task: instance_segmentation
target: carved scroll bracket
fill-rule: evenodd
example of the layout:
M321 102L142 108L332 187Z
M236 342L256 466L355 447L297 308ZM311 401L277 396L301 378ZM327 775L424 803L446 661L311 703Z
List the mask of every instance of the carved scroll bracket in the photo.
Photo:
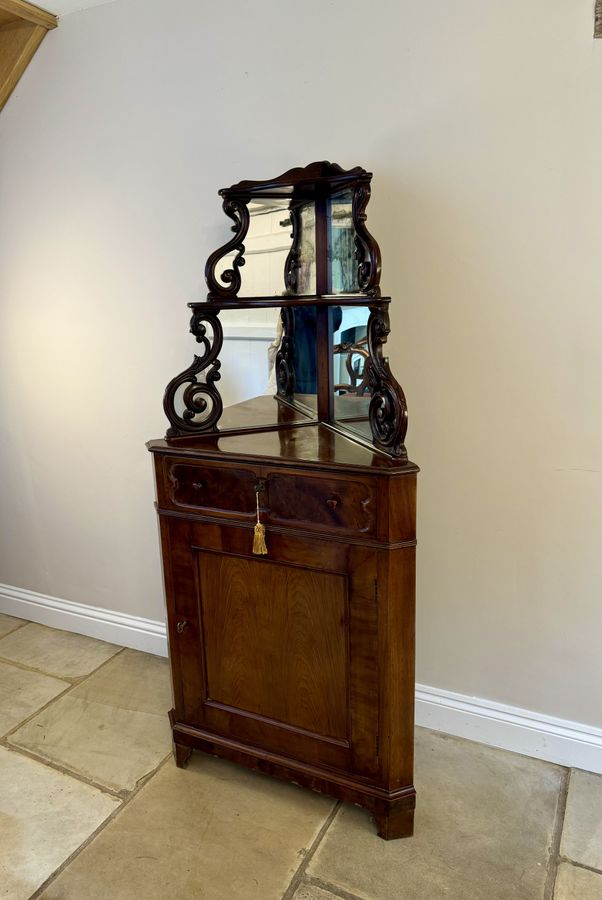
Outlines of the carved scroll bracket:
M298 275L300 252L301 222L300 224L301 206L299 202L291 201L289 208L292 230L290 235L292 243L285 262L284 271L284 278L285 286L288 292L293 294L297 293Z
M281 316L283 327L283 334L280 346L276 356L275 369L276 373L277 395L290 400L295 392L295 376L294 361L295 351L294 328L294 309L284 306L281 310Z
M367 329L369 358L367 362L365 375L372 393L369 409L369 420L375 445L396 457L407 458L404 442L408 421L406 400L403 390L391 373L388 360L383 354L383 347L390 332L390 323L387 309L380 305L370 306L370 313Z
M373 297L380 297L381 254L378 244L368 230L365 224L367 216L365 211L371 195L370 184L362 181L354 190L352 205L352 215L355 231L355 256L358 263L358 287L361 292Z
M189 434L212 432L217 431L217 423L223 411L223 403L215 382L220 379L220 362L217 358L221 350L223 339L222 325L218 317L219 311L208 309L196 309L191 319L190 330L204 349L202 355L195 355L191 366L170 381L165 391L163 404L165 412L172 426L167 432L167 437ZM184 406L183 412L179 413L176 408L180 388L184 388L179 402ZM210 325L212 332L211 340L207 335L206 322ZM200 381L198 376L206 372L204 381ZM208 414L198 418L209 409Z
M226 197L223 203L223 209L227 216L235 222L232 228L234 235L232 239L212 253L208 257L205 269L205 279L209 289L208 300L227 299L235 299L241 286L241 276L240 269L245 263L244 254L245 250L244 241L249 227L250 217L248 206L249 197L238 197L234 198ZM216 268L220 260L232 252L236 253L233 261L232 268L225 269L219 276L219 281L216 275Z

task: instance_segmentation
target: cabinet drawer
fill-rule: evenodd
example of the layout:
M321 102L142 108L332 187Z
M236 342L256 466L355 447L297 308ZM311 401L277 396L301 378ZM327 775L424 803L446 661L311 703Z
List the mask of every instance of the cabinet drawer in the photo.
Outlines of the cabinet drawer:
M294 527L305 530L372 535L376 529L376 503L375 488L370 480L350 480L320 475L302 475L288 471L279 471L188 462L176 459L166 459L164 463L164 476L159 488L159 507L193 511L219 517L254 520L256 515L256 486L261 486L260 500L262 520L268 524Z
M374 532L376 505L373 486L368 482L319 477L307 477L290 474L271 473L267 479L267 502L269 513L269 520L275 524L294 524L304 527L370 534Z
M166 461L165 472L165 483L168 505L178 508L186 508L202 511L254 516L256 511L255 488L258 479L256 473L250 469L191 464L174 461Z

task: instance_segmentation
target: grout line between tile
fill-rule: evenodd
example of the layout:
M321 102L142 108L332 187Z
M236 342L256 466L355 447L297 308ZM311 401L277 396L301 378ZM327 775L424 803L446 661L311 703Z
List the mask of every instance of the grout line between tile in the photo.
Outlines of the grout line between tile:
M68 776L78 781L96 789L118 800L123 801L129 798L131 792L124 790L117 791L102 784L48 758L38 754L22 746L14 744L2 739L0 745L11 751L26 757L64 775Z
M281 900L291 900L291 899L301 883L307 867L334 819L341 805L341 801L337 801L332 808L326 819L293 876Z
M128 648L122 647L111 657L101 663L98 667L76 681L68 684L65 690L58 694L19 723L0 738L0 746L29 758L39 763L96 789L120 801L124 804L137 792L138 788L142 785L157 771L158 767L141 779L133 790L121 789L116 790L92 779L52 759L25 747L10 739L18 730L48 708L55 702L64 697L123 653ZM159 767L168 759L169 755L159 763Z
M553 900L560 857L560 848L570 782L570 769L564 769L560 786L554 826L550 848L546 881L544 888L543 900Z
M169 761L173 757L171 752L159 763L156 768L138 781L133 791L125 798L117 798L123 800L120 804L76 849L30 896L27 900L37 900L47 888L104 829L121 813L128 807L130 803L148 783Z
M317 887L332 894L336 897L342 900L365 900L365 898L361 897L346 890L338 885L315 876L305 876L303 883Z
M572 865L573 867L580 868L598 875L602 875L602 870L574 860L568 857L559 854L559 862L560 862Z
M30 721L36 716L45 710L56 701L63 697L73 689L81 684L122 653L127 648L123 648L117 653L113 655L110 659L106 660L90 673L76 681L72 681L65 678L60 678L57 676L50 676L47 672L40 673L66 683L66 688L32 713L3 735L0 740L1 744L19 729ZM33 670L27 667L18 665L15 667L30 671L34 671L40 674L39 670Z
M75 679L69 676L60 676L54 673L48 672L42 669L27 665L17 660L5 657L0 654L0 662L6 665L9 665L20 670L33 673L58 680L61 680L72 685L76 683Z
M69 683L72 687L80 684L100 669L127 649L121 646L113 655L99 664L96 668L81 676L76 676L58 675L37 667L31 666L16 660L0 655L0 662L10 665L25 671L32 672Z
M30 620L20 620L18 624L12 628L8 632L4 633L0 639L0 641L17 630L23 627L28 624L30 624ZM4 613L4 615L10 615L5 613Z

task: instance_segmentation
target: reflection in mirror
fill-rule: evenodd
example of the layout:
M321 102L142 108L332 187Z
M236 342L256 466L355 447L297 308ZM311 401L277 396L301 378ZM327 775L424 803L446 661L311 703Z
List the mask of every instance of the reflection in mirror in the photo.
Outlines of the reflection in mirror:
M367 335L367 325L370 312L367 306L336 307L334 311L333 332L333 370L334 418L340 423L366 437L371 438L371 431L368 419L371 391L368 381L367 362L368 358Z
M293 404L313 416L317 411L317 357L316 334L316 306L286 307L282 309L280 320L280 334L274 361L274 375L277 392L283 402Z
M330 265L330 286L331 293L354 293L358 291L358 266L355 254L355 232L352 216L352 192L348 190L334 195L329 199L328 226L328 257Z
M316 294L316 265L315 242L315 206L305 203L298 208L299 224L299 238L297 246L296 263L296 293L301 295L306 294Z
M223 399L224 411L219 423L219 431L243 428L274 425L278 423L306 420L308 415L317 408L314 396L302 397L295 392L285 404L277 397L276 372L276 357L281 346L283 334L280 308L247 308L221 311L219 317L222 324L224 340L220 358L222 363L218 387ZM301 363L304 354L298 359L295 353L295 362L300 368L300 376L304 377ZM304 390L312 385L306 380L300 383ZM315 355L315 348L311 347L310 357Z
M287 198L258 198L249 202L248 206L250 217L249 229L244 240L244 264L240 270L242 281L238 296L242 298L251 296L262 297L282 295L284 291L284 270L285 262L291 246L291 235L292 227ZM219 281L222 272L232 268L235 253L231 253L221 259L215 272Z
M292 309L294 320L294 375L295 381L294 402L315 413L317 409L317 357L316 334L316 308L312 306Z

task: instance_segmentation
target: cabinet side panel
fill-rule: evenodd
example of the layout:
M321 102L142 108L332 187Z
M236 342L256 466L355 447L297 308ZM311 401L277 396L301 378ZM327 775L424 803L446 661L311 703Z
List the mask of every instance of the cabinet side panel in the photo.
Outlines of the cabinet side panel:
M386 542L409 541L414 541L416 537L416 495L417 479L415 474L411 474L379 479L379 519L378 538Z
M373 551L354 547L349 549L350 609L349 641L350 645L350 687L349 706L350 714L354 773L377 779L380 771L379 708L379 684L380 662L378 652L378 602L376 557Z
M415 548L411 547L382 552L379 557L380 656L382 660L381 683L381 714L383 726L382 742L384 773L387 787L392 790L411 785L413 780L415 681Z

